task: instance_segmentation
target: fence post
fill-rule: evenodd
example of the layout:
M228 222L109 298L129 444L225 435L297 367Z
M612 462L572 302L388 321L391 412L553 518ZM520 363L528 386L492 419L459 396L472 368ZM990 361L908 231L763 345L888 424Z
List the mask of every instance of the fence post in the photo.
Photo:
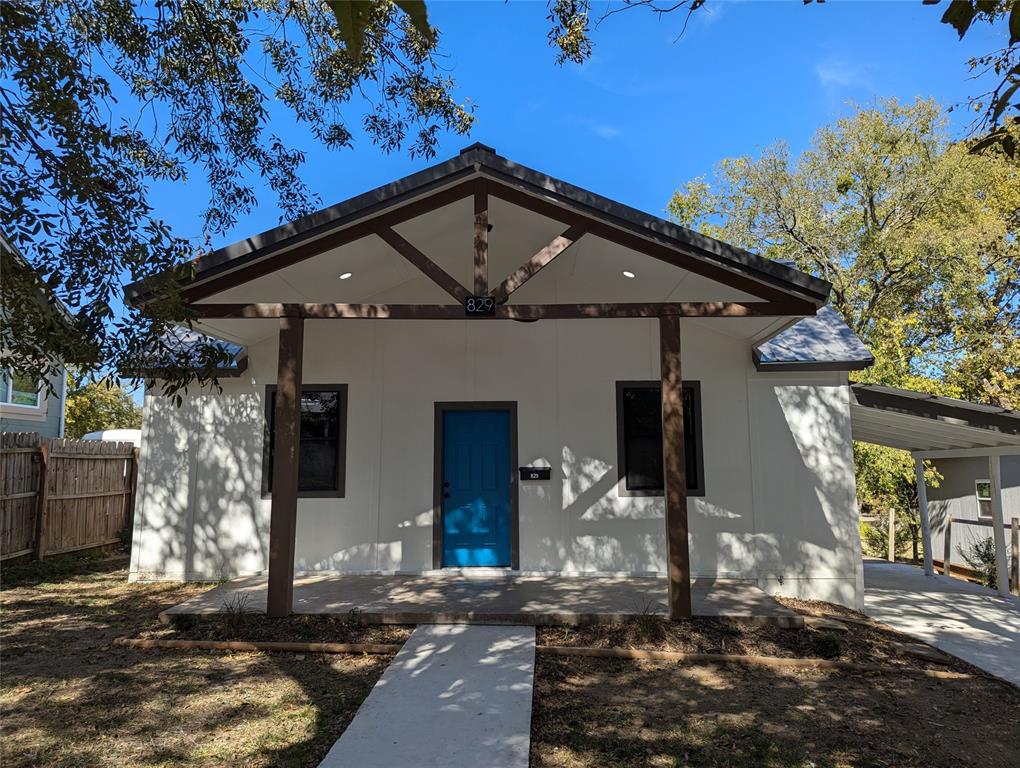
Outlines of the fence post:
M1020 518L1014 516L1011 520L1011 557L1012 571L1011 575L1012 585L1012 593L1015 595L1020 595Z
M888 549L887 558L889 562L895 562L895 552L896 548L895 541L895 514L894 510L890 509L888 515Z
M952 521L947 513L946 518L946 523L944 537L944 550L943 573L947 576L951 576L951 558L952 554L951 543L951 531Z
M137 501L139 461L140 461L140 451L138 447L133 448L130 463L130 491L129 500L130 506L126 524L128 531L133 531L133 525ZM130 549L131 538L129 536L128 543Z
M42 560L45 554L44 549L44 538L46 531L46 517L48 501L48 482L49 442L41 439L39 447L39 458L40 462L36 500L35 532L32 556L33 560Z

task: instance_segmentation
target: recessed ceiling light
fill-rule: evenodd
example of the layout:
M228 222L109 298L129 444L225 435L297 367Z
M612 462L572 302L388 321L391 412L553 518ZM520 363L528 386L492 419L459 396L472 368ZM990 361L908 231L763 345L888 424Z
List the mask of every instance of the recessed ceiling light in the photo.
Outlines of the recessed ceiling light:
M350 272L345 272L341 274L340 273L339 278L341 280L346 280L352 277L352 273Z
M622 273L624 277L630 278L634 278L636 277L635 273L634 273L630 271L626 270Z

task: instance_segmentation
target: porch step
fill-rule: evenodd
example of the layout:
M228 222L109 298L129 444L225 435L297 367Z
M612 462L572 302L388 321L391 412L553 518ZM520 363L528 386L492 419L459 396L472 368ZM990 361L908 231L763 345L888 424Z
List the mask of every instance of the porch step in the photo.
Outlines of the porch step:
M405 766L456 768L527 768L530 746L530 729L535 650L535 628L470 625L418 625L364 702L348 727L318 768L398 768Z

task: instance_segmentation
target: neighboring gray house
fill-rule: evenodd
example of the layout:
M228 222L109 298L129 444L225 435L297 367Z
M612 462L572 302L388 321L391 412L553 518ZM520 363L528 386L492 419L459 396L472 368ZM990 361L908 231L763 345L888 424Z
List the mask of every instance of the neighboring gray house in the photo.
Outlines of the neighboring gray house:
M58 373L52 376L48 383L39 382L15 371L9 370L0 370L0 432L36 432L47 438L63 437L66 387L66 372L62 365Z
M45 382L36 380L8 367L0 366L0 432L36 432L47 438L63 438L66 388L66 369L62 366ZM5 255L27 266L28 262L4 237L0 236L0 245ZM66 307L57 299L53 298L49 303L59 315L62 320L71 321L71 317ZM40 295L50 298L40 282Z
M932 464L943 477L938 488L928 488L929 513L931 517L933 557L938 562L944 561L944 551L946 522L952 519L950 563L955 566L967 567L967 563L960 553L961 546L966 552L976 542L993 536L989 524L992 520L991 485L988 461L986 457L932 458ZM1007 527L1013 517L1020 518L1020 455L1003 455L1001 459L1001 477L1003 502L1002 521ZM974 524L963 523L959 520L973 520Z

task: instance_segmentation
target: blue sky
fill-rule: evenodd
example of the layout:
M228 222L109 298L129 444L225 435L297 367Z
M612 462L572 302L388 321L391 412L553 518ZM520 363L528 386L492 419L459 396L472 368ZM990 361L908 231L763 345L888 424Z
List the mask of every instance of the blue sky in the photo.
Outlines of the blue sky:
M887 95L906 100L929 95L946 105L959 104L980 88L971 80L966 59L1002 45L988 25L975 26L963 43L939 19L946 6L924 7L919 0L892 2L836 2L806 6L799 2L742 2L711 0L695 14L683 38L676 40L684 19L679 13L659 18L641 8L614 15L595 31L595 54L587 64L557 66L547 40L546 3L527 0L464 2L429 0L430 19L441 31L442 64L457 81L457 97L475 104L477 120L470 137L448 136L442 140L437 159L448 157L475 140L488 144L507 157L649 212L662 213L672 191L687 180L708 172L723 157L752 153L781 138L799 151L817 128L848 112L848 101L866 103ZM351 151L327 152L285 118L271 128L309 153L304 175L325 206L417 170L429 162L402 154L386 155L362 138ZM152 198L158 212L182 235L197 238L201 231L200 215L207 193L198 174L193 183L160 188ZM223 245L280 223L272 193L263 193L260 206L212 245ZM964 109L952 114L954 129L962 136L971 117ZM595 3L595 15L606 6Z

